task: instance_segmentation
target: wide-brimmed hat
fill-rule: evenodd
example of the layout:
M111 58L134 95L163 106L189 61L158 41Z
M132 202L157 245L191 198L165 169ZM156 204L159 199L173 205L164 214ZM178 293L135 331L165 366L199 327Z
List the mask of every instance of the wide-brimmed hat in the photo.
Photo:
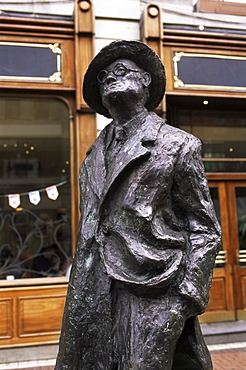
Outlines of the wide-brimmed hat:
M152 80L148 88L150 95L145 107L151 111L157 107L162 100L165 90L165 83L166 83L164 67L160 59L153 49L139 41L135 41L117 40L104 47L95 57L91 62L84 77L83 92L84 99L87 104L98 113L110 118L110 112L103 106L99 90L99 83L97 79L97 76L100 71L105 68L117 59L128 59L135 62L139 68L150 73Z

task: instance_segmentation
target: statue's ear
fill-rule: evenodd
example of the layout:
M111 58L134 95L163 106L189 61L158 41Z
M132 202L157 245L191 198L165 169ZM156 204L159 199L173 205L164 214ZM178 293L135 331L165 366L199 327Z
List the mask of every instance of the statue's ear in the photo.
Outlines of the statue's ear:
M146 72L142 72L141 76L142 78L142 82L144 87L148 87L150 85L151 81L151 77L150 73Z

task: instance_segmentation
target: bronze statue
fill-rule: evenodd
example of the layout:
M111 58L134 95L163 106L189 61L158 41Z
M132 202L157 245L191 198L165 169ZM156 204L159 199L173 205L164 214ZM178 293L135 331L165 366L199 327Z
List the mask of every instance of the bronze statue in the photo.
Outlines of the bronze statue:
M61 370L208 370L212 369L211 359L200 330L197 315L203 313L208 302L214 261L220 245L220 228L214 212L200 154L201 144L198 138L167 124L161 118L151 111L159 105L165 90L165 77L164 68L159 58L151 48L140 42L119 40L103 48L90 64L84 79L84 97L89 106L97 112L113 119L105 128L88 151L80 172L81 200L81 217L76 251L69 286L56 369Z

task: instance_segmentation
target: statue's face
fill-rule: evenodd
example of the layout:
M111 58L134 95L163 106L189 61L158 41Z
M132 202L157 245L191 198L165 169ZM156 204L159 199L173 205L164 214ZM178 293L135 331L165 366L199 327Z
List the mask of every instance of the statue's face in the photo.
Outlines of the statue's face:
M109 102L111 105L112 101L110 98L114 99L124 94L124 99L131 99L138 96L139 98L143 97L144 93L144 87L148 86L148 83L146 86L146 79L145 75L150 75L138 68L137 64L130 60L126 59L120 59L115 61L103 70L99 72L97 78L99 82L100 86L100 92L103 104L108 107Z

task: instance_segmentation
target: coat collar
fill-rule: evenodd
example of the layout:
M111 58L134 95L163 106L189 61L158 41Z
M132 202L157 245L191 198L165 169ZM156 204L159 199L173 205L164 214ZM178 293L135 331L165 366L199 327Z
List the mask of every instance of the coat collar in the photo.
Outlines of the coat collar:
M142 157L144 158L150 154L150 147L154 145L160 128L164 121L159 117L155 113L151 112L142 117L142 121L140 125L138 124L136 129L131 137L127 139L127 140L114 160L107 175L106 174L105 162L106 140L107 135L111 128L112 123L107 126L101 133L98 138L87 152L86 164L89 160L90 167L90 171L87 170L90 180L92 186L98 196L102 201L115 180L124 169L132 162Z

